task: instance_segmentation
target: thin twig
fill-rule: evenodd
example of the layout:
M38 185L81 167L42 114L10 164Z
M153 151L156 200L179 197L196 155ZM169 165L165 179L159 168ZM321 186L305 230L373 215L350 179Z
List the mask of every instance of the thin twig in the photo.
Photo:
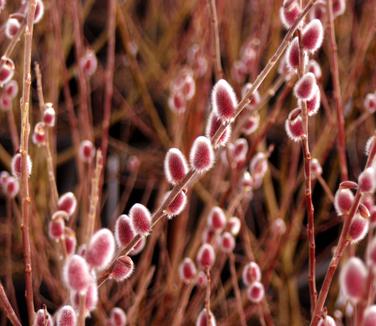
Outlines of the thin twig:
M333 83L334 97L335 102L336 106L336 110L338 130L338 150L340 166L342 182L348 179L348 172L346 158L346 149L345 130L345 126L343 105L340 84L338 63L337 50L337 46L335 37L334 20L332 5L332 0L327 0L326 5L327 12L329 31L329 39L330 49L329 53L330 65Z
M212 54L212 59L215 66L215 70L216 80L223 78L223 71L221 63L220 46L219 34L218 21L216 6L215 0L208 0L208 5L209 3L211 22L212 32L214 36L213 38L214 40Z
M28 5L27 24L25 30L24 61L23 74L23 86L21 104L21 119L22 123L21 128L21 146L20 150L21 154L21 195L22 205L21 209L22 221L21 227L22 231L23 245L25 268L25 280L26 288L25 292L28 315L29 320L29 324L33 324L34 314L34 306L31 257L29 224L31 199L29 193L29 178L27 161L28 155L28 148L30 128L29 119L30 94L31 80L31 61L32 43L34 20L36 5L36 0L29 0Z
M21 324L16 314L11 305L5 292L2 284L0 282L0 305L2 309L3 309L5 314L12 324L12 325L21 326Z

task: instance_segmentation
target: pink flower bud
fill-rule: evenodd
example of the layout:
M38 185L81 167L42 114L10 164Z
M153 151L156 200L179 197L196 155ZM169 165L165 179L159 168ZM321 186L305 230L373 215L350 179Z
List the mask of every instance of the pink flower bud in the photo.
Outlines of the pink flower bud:
M214 153L211 142L208 138L203 136L197 137L192 145L190 152L190 161L191 167L199 173L203 173L211 169L214 164Z
M84 258L78 255L73 255L66 259L63 273L65 282L68 287L73 291L84 292L88 289L89 286L92 281L92 277L90 273L88 264Z
M248 149L248 143L246 139L244 138L240 138L235 141L234 146L233 153L233 157L236 162L241 162L245 161L247 155Z
M373 206L370 211L370 219L371 227L373 227L373 229L376 225L376 206Z
M207 138L212 139L218 129L222 124L221 120L218 117L215 112L212 111L209 116L208 119L206 127L205 136L206 134ZM216 147L220 147L226 145L231 135L231 126L229 125L222 134L218 141Z
M263 300L265 293L264 287L262 283L255 281L257 282L254 282L248 287L247 292L248 299L253 303L259 303Z
M202 242L205 243L213 243L217 236L217 232L213 229L209 227L207 227L203 230L202 237Z
M10 80L4 87L4 93L12 99L13 99L17 96L18 92L19 89L18 84L16 80Z
M241 222L239 218L235 216L231 217L230 218L227 222L226 227L226 228L233 236L237 236L239 234L241 226Z
M297 109L292 110L289 115L285 122L285 128L286 132L290 139L296 142L300 141L305 135L302 117L301 116L301 111L299 108L295 108Z
M196 283L197 286L202 288L207 286L207 281L208 283L207 277L204 271L200 271L198 274L197 278Z
M125 247L132 241L135 236L135 232L133 228L133 226L130 219L127 215L124 214L119 216L116 222L115 227L115 238L118 246L121 247Z
M300 55L299 42L298 37L295 37L291 42L286 52L286 62L288 65L290 69L296 69L299 67Z
M255 49L255 46L252 39L251 41L245 44L246 45L242 47L241 54L241 60L244 64L247 70L247 72L251 70L255 63L255 60L257 56L257 53Z
M2 87L8 83L13 77L15 68L13 61L11 59L4 57L2 57L0 61L0 87Z
M361 202L358 208L358 212L362 218L368 219L370 217L370 213L367 207L367 206L362 203Z
M66 305L61 308L58 311L56 315L56 326L76 326L77 322L77 318L75 310L70 305Z
M1 171L0 176L0 185L1 187L5 187L8 177L10 176L8 172L6 171Z
M80 302L80 295L85 295L85 308L86 316L88 316L90 312L94 310L96 308L98 301L98 289L97 284L93 283L91 283L88 287L86 293L72 292L71 293L71 302L73 306L76 310L78 310Z
M317 61L316 61L312 59L312 60L309 61L308 65L307 70L315 75L316 80L318 80L320 79L322 75L322 71L320 66Z
M129 215L132 222L133 227L136 233L142 235L147 235L150 233L151 229L151 215L149 211L144 205L138 203L133 205L129 212Z
M11 163L11 167L12 175L16 177L21 177L22 171L22 158L21 153L16 153L12 158ZM29 176L31 175L32 167L32 162L29 155L27 155L26 158L27 175Z
M34 24L39 23L43 17L44 13L44 4L42 0L37 0L36 2L36 6L34 20Z
M58 201L58 209L61 210L65 211L68 215L69 217L73 215L76 209L77 205L77 201L75 196L72 192L68 192L60 196L60 197Z
M356 302L360 300L365 292L367 284L367 279L368 273L366 268L363 262L359 258L355 257L351 257L349 260L344 263L339 277L340 287L343 292L347 298L353 302Z
M216 326L216 321L214 316L212 312L211 311L207 312L206 308L204 308L200 313L196 321L196 326Z
M376 271L376 238L373 238L373 239L369 244L367 248L366 255L366 259L367 265L371 267L372 269Z
M302 37L301 42L304 49L310 51L310 52L314 52L321 47L323 39L323 27L321 21L318 19L313 19L306 25L305 26L302 32Z
M181 182L184 178L188 172L188 167L186 159L183 153L179 149L175 148L170 148L167 153L164 162L164 169L166 178L169 183L175 185Z
M186 257L180 265L179 268L179 276L182 281L186 284L188 284L192 282L196 276L197 274L197 270L195 265L191 258L187 257Z
M310 163L312 177L315 178L320 175L322 174L322 168L319 162L316 158L313 158L311 161L311 165Z
M366 95L364 102L364 106L367 111L372 114L376 111L376 93L370 93Z
M255 113L246 118L242 125L242 132L246 135L250 135L255 132L258 128L260 123L260 116L256 111Z
M232 77L236 82L240 84L244 82L245 77L247 73L247 68L246 64L242 61L240 60L238 60L234 62L231 69L231 73Z
M278 73L283 77L285 81L289 81L293 75L294 73L294 72L291 68L287 62L287 53L285 53L285 55L281 58L280 63L278 69Z
M318 326L336 326L336 322L335 321L331 316L327 315L326 317L325 315L325 318L320 319L319 323L318 321Z
M368 210L371 211L371 210L374 205L374 200L372 194L364 194L362 197L361 202L364 206L365 205Z
M326 13L326 9L325 2L321 1L318 1L313 7L310 12L310 19L318 19L323 20L325 17Z
M112 309L110 315L110 322L111 326L125 326L127 322L127 318L125 313L121 308L117 307L116 307Z
M90 241L87 249L86 258L87 261L90 266L99 270L102 270L108 266L112 259L114 255L115 251L115 242L114 237L112 233L109 229L103 228L94 233Z
M248 97L249 101L249 102L245 108L251 110L251 111L255 109L258 104L260 103L261 98L258 90L256 90L253 94ZM244 97L247 96L246 95L252 87L252 84L250 83L246 83L242 89L241 93L243 98Z
M185 209L187 202L187 197L184 191L180 191L176 196L174 200L170 203L166 209L166 211L168 218L171 218L180 214ZM170 195L170 191L166 194L166 198Z
M350 211L352 205L354 200L354 196L350 189L341 189L341 188L337 190L337 191L334 198L334 206L338 215L342 215Z
M283 5L280 10L280 18L283 25L286 29L289 29L295 22L299 16L301 12L301 9L297 1L284 1Z
M33 143L38 146L41 146L45 144L46 139L46 135L45 126L43 122L39 122L35 125L34 130L32 137Z
M300 78L298 82L295 84L294 91L295 96L299 99L304 100L310 100L313 96L316 90L315 85L316 87L316 80L314 74L310 72L308 72Z
M117 258L111 270L110 278L116 280L114 281L120 282L125 280L129 278L132 274L134 270L134 263L132 259L128 256L122 256L118 258Z
M33 326L53 326L53 320L50 314L44 309L39 309L35 314L33 324Z
M359 190L364 193L372 193L375 191L376 183L376 176L375 169L372 167L368 167L370 168L365 169L359 176L358 180Z
M142 237L136 244L132 249L129 254L129 255L133 256L139 254L144 248L146 244L146 240L145 237Z
M97 69L98 62L95 53L91 50L86 50L86 52L82 58L80 60L80 67L85 75L88 77L90 77L94 74Z
M11 39L15 36L16 36L21 26L19 21L17 19L13 18L9 18L6 23L5 26L5 34L7 38Z
M196 260L199 266L203 269L209 269L214 265L215 259L215 252L213 248L210 244L204 243L206 244L201 245L197 254L197 256Z
M49 127L53 127L55 126L56 114L54 109L52 103L46 103L42 119L45 125Z
M19 180L11 176L9 176L6 181L4 188L4 191L7 197L8 196L9 198L13 198L18 194L19 190Z
M173 91L168 100L168 105L171 111L176 113L179 114L184 113L186 110L186 100L184 96L181 92L175 91Z
M362 326L372 326L376 325L376 305L371 305L366 308L364 312L363 322Z
M64 232L65 224L63 219L61 218L57 218L55 219L54 219L49 222L48 231L49 237L53 240L57 241L63 238L64 236Z
M77 243L76 237L74 231L71 229L66 227L65 230L64 242L66 251L68 256L73 254L75 252Z
M235 247L235 240L232 234L228 232L224 232L219 238L218 240L218 244L221 251L225 253L229 253L233 251Z
M11 110L12 108L12 101L11 97L4 93L0 95L0 109L5 112L7 112Z
M339 186L340 189L354 189L354 190L358 189L358 185L357 183L352 181L347 180L342 182L341 182Z
M220 79L215 85L212 91L212 104L213 110L219 118L223 121L228 121L233 119L235 115L237 107L237 99L234 91L230 84L226 80Z
M95 149L93 143L89 140L83 140L80 145L79 154L81 160L86 163L90 163L93 159L95 155Z
M212 229L216 231L220 231L223 230L226 224L226 217L223 211L220 207L216 206L212 208L208 216L208 226Z
M364 239L368 231L369 225L369 221L358 214L356 214L351 221L349 232L349 235L353 243L356 243Z
M337 17L341 15L345 12L346 8L346 4L345 0L333 0L332 3L333 13L334 17Z
M240 184L244 191L251 191L254 185L254 181L252 176L251 175L248 171L245 171L240 181Z
M318 113L320 107L321 95L319 87L316 84L314 94L312 98L306 102L307 106L307 110L308 116L312 116Z
M189 69L184 68L180 75L175 82L175 83L172 88L174 89L172 90L176 90L182 94L185 100L191 100L193 97L195 93L196 88L195 87L195 82L193 78L192 71Z
M254 282L259 282L261 279L261 271L259 266L256 262L252 261L246 265L245 266L243 269L242 276L242 280L244 284L248 286L252 284Z
M276 219L275 219L272 225L272 229L273 233L280 236L284 234L286 231L286 225L283 219L282 218L278 218Z
M267 158L265 154L260 152L255 155L252 159L250 163L250 172L253 178L258 178L262 179L265 175L267 171L268 167Z

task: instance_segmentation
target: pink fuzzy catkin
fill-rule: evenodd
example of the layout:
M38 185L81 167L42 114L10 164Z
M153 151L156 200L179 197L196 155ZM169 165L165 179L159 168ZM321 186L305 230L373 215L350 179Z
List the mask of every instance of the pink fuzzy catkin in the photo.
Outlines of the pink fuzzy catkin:
M175 148L171 148L167 153L164 162L164 169L165 175L167 180L170 184L175 185L179 183L183 180L186 175L188 171L188 165L185 157L179 149Z
M215 252L213 248L210 244L205 243L200 247L198 252L197 255L196 260L199 266L204 269L210 269L213 265L215 261Z
M341 188L337 190L337 191L334 198L334 206L336 210L338 215L341 215L350 211L352 205L354 200L354 196L350 189L343 189Z
M206 308L204 308L200 313L196 321L196 326L216 326L216 320L212 312L211 311L207 312Z
M208 118L207 124L206 127L205 134L207 138L212 139L218 129L222 124L221 120L219 118L215 112L211 112ZM219 138L218 142L217 143L217 147L225 146L227 143L231 135L231 125L227 126L225 130Z
M129 216L132 222L133 227L136 233L140 235L147 235L150 233L151 229L151 216L150 212L144 205L137 203L132 206L132 207L129 212Z
M340 273L339 280L340 287L343 291L346 297L353 302L358 302L363 296L365 292L366 288L368 273L366 268L363 262L359 258L355 257L350 257L343 265Z
M122 256L118 258L117 258L113 265L112 270L111 268L110 278L115 280L119 282L123 281L129 278L132 274L134 270L134 263L132 259L128 256Z
M318 19L312 19L303 29L302 34L301 43L304 49L310 51L310 52L314 52L320 48L322 44L323 40L323 35L324 33L322 24L320 20Z
M72 306L68 305L65 305L59 309L56 315L56 326L76 326L77 320L76 312L75 311Z
M254 282L257 281L258 283L261 279L261 271L259 266L256 262L252 261L253 262L249 262L243 269L242 278L243 283L248 286Z
M247 292L248 299L253 303L258 303L262 301L264 297L265 293L264 287L261 282L255 281L248 287Z
M187 284L191 283L193 281L197 274L197 270L195 265L192 259L188 257L186 257L180 265L179 268L179 276L182 281Z
M77 200L75 196L72 192L67 192L60 196L58 200L58 209L61 210L65 211L68 215L69 217L73 215L76 209L77 205Z
M211 142L208 138L203 136L197 137L192 145L190 152L190 164L193 169L200 173L204 173L211 169L214 164L214 153Z
M226 80L220 79L214 86L212 92L212 102L213 110L219 118L220 120L224 121L228 121L233 119L235 115L237 107L237 99L234 91L230 84Z
M94 233L89 242L87 249L86 255L86 259L89 265L93 268L100 270L102 270L108 266L112 259L114 255L115 251L115 242L113 234L109 229L103 228Z
M315 89L316 83L316 79L314 74L310 72L304 74L295 85L294 89L294 93L297 98L301 100L310 100L313 96L315 94L316 88Z
M182 213L182 212L185 208L187 203L187 197L184 191L180 191L172 201L166 208L166 210L168 218L173 218L171 217L176 216ZM167 198L170 194L170 192L168 192L165 197Z
M83 292L87 290L92 281L92 277L89 270L89 266L84 258L78 255L73 255L67 259L65 263L63 272L64 278L66 284L71 290L79 292Z
M116 242L119 247L124 247L128 245L133 239L135 236L135 231L134 231L132 223L130 219L127 215L124 214L119 216L116 222L115 227L115 236Z
M216 231L220 231L223 230L226 224L226 217L224 211L218 206L214 206L209 213L208 218L208 226L212 229Z
M112 326L125 326L127 322L127 318L125 313L122 309L118 307L114 307L111 311L110 316L110 320L109 318L110 324Z

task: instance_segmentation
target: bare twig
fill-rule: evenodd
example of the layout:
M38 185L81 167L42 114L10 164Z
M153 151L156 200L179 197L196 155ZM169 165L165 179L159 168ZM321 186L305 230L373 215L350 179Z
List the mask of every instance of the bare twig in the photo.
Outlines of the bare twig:
M219 33L218 20L215 0L208 0L208 2L210 10L211 24L214 42L213 44L212 57L213 63L215 66L215 72L216 80L223 78L223 71L221 63L220 46Z
M12 325L21 326L21 324L7 297L2 284L0 282L0 305L8 319L11 321Z
M31 200L29 193L29 178L27 161L28 155L28 146L30 129L29 118L30 95L31 79L31 59L34 15L35 17L36 1L34 0L29 0L28 5L27 24L25 30L24 61L23 80L23 86L21 104L21 119L22 123L21 128L21 146L20 150L21 154L21 193L22 205L21 209L22 221L21 227L22 231L23 244L25 268L25 278L26 290L25 292L27 308L28 312L29 324L33 324L34 314L34 306L31 257L29 224Z

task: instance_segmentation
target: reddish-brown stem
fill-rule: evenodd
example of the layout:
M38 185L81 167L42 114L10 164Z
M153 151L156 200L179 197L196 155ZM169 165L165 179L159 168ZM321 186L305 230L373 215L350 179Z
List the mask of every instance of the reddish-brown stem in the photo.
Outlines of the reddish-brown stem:
M31 62L32 42L36 1L34 0L30 0L28 3L29 8L27 16L27 24L25 30L24 61L23 74L23 84L21 104L21 145L20 149L21 157L21 185L20 183L22 205L21 210L22 222L21 226L23 243L25 270L25 280L26 288L25 292L27 309L28 312L29 324L33 324L34 314L33 281L32 280L32 265L31 258L29 221L30 217L31 200L29 192L29 178L27 162L29 137L30 130L29 117L31 78Z
M45 142L44 146L46 151L46 156L47 170L50 187L51 193L52 195L51 200L52 198L51 206L53 210L56 209L58 200L58 192L55 178L53 160L50 145L50 135L48 127L45 127ZM35 63L35 71L37 83L37 90L40 109L42 115L44 111L45 105L43 92L42 79L41 71L38 63Z
M215 67L215 72L216 80L223 78L223 71L221 63L220 48L219 31L218 24L218 20L215 0L208 0L208 4L210 9L211 25L214 43L213 42L212 59L213 63Z
M338 266L340 260L345 250L350 242L348 238L348 234L350 227L351 221L353 217L357 211L361 201L362 194L358 189L355 196L354 202L348 215L344 216L344 224L340 236L339 240L325 276L322 287L320 291L315 309L312 318L310 326L317 326L322 313L323 309L333 278ZM366 164L366 168L370 166L375 158L376 150L376 145L373 145Z
M308 248L309 258L308 280L310 297L311 307L311 313L316 305L317 298L316 279L316 265L315 242L314 210L312 199L312 187L311 164L311 159L312 159L309 146L309 137L308 114L306 101L298 101L302 111L303 128L304 130L304 136L301 141L304 163L305 191L305 198L308 222L307 229L307 236L309 244ZM305 52L301 44L301 34L299 29L298 31L298 36L300 52L298 74L300 78L304 75L305 71L304 58Z
M16 314L11 305L5 292L2 284L0 282L0 305L4 312L6 316L10 321L13 324L11 325L21 326L21 324Z
M345 126L343 105L340 84L338 63L337 50L337 46L335 37L334 20L332 5L332 0L328 0L326 3L327 5L326 7L328 15L329 38L330 52L329 50L330 67L333 83L334 97L336 108L337 121L338 129L338 140L337 144L341 174L342 181L347 180L348 178L348 172L346 158L346 149L345 130Z
M109 0L108 5L108 36L107 59L107 64L105 72L105 88L104 109L104 113L102 125L102 138L101 149L103 157L103 165L105 165L107 154L109 131L110 120L111 112L111 108L113 92L113 80L115 60L115 31L116 9L116 0ZM100 184L100 189L103 182L103 175L101 175Z
M246 326L247 324L243 308L242 303L241 295L237 278L237 276L235 264L235 258L233 253L231 252L229 255L230 269L232 282L236 298L237 307L240 319L240 322L242 326Z
M84 54L84 50L81 35L80 12L81 14L80 2L74 0L70 0L71 7L73 23L75 48L75 52L77 64L78 79L80 94L80 109L82 125L85 137L87 139L93 140L93 135L91 125L91 120L89 112L88 101L88 85L83 71L80 64L80 61Z

